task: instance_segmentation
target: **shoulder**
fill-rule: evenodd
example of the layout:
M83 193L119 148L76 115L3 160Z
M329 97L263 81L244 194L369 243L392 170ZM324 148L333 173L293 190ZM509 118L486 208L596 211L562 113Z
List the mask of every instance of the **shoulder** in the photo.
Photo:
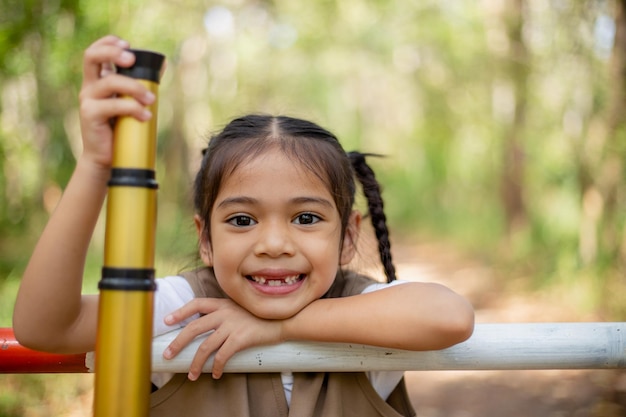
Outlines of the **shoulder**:
M409 281L396 280L390 283L381 282L371 277L348 270L340 270L337 275L331 287L325 296L325 298L332 298L343 297L371 292L386 288L392 286L406 284Z
M363 289L362 293L367 293L376 291L394 286L399 285L401 285L409 283L409 281L401 280L395 280L389 283L383 282L378 282L376 281L372 283Z
M157 288L154 294L153 327L153 335L157 336L182 326L168 326L163 322L163 318L170 313L186 304L194 298L194 293L188 282L182 276L167 276L155 280Z
M196 297L224 298L228 298L219 285L215 276L212 268L207 267L203 267L192 271L188 271L178 274L188 282Z
M154 312L153 331L154 337L185 325L199 316L197 314L192 316L179 324L174 326L168 326L163 322L163 318L175 310L183 306L195 298L207 297L212 298L227 298L219 286L212 272L209 268L202 268L196 270L185 272L175 276L167 276L156 280L157 287L154 298Z
M325 296L325 298L336 298L359 294L366 288L371 285L376 283L377 281L370 277L348 270L339 270L332 285Z

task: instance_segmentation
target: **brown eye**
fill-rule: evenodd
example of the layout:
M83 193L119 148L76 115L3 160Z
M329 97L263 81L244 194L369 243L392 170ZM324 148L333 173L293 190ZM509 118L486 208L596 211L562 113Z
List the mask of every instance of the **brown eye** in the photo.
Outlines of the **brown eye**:
M235 226L242 227L250 226L256 224L255 220L248 216L243 215L239 215L231 218L227 221L230 225L231 224Z
M302 213L295 218L294 222L297 224L307 225L314 224L321 220L320 217L314 214L310 213Z

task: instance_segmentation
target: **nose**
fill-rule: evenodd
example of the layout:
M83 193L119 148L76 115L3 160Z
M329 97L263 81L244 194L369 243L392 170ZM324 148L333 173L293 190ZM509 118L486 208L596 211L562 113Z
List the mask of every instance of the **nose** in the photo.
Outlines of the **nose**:
M283 256L292 256L295 251L295 247L292 234L289 225L278 221L276 222L268 222L257 229L259 233L257 241L255 245L255 254L258 256L267 256L273 258Z

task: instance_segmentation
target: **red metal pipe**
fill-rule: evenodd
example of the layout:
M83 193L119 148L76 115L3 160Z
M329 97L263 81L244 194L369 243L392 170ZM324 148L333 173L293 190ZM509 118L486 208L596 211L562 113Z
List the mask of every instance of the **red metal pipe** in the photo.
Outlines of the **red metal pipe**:
M9 373L86 373L88 370L85 364L85 354L54 354L32 350L20 345L16 339L12 328L0 328L0 374Z

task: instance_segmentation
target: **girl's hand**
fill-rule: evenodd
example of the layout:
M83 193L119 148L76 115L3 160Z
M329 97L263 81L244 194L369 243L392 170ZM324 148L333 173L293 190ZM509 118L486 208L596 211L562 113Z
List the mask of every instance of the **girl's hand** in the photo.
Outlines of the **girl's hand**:
M229 299L203 298L196 298L165 318L165 324L174 325L195 314L200 313L201 317L189 323L170 344L163 354L166 359L170 359L175 356L197 336L209 331L214 330L199 347L192 361L188 377L192 380L196 380L202 371L203 366L211 354L215 352L212 375L216 379L221 377L226 362L237 352L255 346L282 343L282 322L278 320L267 320L258 318Z
M83 156L100 167L108 169L112 162L112 149L113 129L110 121L117 116L131 116L141 121L149 120L152 115L146 107L155 101L155 96L143 84L132 78L114 73L114 66L127 67L131 66L135 61L134 55L126 50L129 46L128 42L110 35L95 41L84 53L83 76L83 81L79 97L80 103L80 116L84 150ZM131 96L134 100L121 98L120 95Z

